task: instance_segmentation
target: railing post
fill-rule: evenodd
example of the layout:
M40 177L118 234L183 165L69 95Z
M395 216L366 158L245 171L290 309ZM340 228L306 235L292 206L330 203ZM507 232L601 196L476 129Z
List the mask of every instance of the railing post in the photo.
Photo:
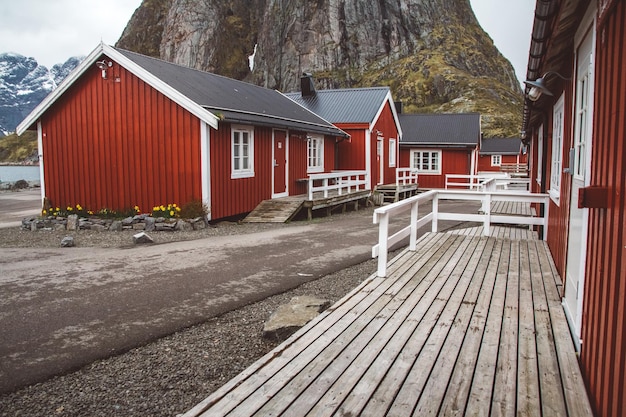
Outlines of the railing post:
M389 218L389 213L384 213L382 214L378 214L379 222L379 236L378 243L379 241L378 264L377 273L378 277L386 277L386 271L388 252L388 240Z
M483 235L488 237L490 234L490 225L491 221L490 217L491 201L491 193L486 193L483 197L483 214L484 212Z
M431 231L434 233L438 232L438 221L439 217L438 212L438 202L439 198L437 193L435 195L432 200L432 219L431 224L432 226Z
M310 176L309 178L308 185L308 200L311 201L313 200L313 180Z
M411 212L411 220L410 239L409 248L412 252L416 250L417 235L418 231L417 225L419 210L419 203L420 202L416 201L412 203Z

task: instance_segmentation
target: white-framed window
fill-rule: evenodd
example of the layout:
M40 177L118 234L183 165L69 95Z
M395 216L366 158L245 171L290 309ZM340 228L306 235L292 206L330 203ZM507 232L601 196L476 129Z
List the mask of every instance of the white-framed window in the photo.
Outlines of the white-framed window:
M396 165L396 139L391 138L390 140L389 138L389 167L395 167Z
M550 197L558 206L560 198L560 190L562 171L563 142L564 128L564 95L561 95L554 107L553 112L552 150L551 165L550 188Z
M320 136L309 135L307 138L308 146L308 160L307 173L315 173L324 172L324 138Z
M491 166L501 166L502 160L502 156L500 155L491 155Z
M542 178L543 152L544 130L543 123L539 127L537 139L537 148L538 146L537 155L538 155L537 162L537 173L536 182L541 185L543 180Z
M254 177L254 131L252 127L236 126L231 127L231 165L232 169L231 174L231 178L245 178Z
M411 151L411 168L416 169L421 174L441 174L441 151L437 150L420 150L416 149Z

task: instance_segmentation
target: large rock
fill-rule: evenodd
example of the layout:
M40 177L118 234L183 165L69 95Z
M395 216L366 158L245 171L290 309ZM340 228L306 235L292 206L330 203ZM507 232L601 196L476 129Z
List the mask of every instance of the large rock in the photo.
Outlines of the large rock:
M134 235L133 236L133 240L135 244L140 244L153 243L153 239L147 234L145 232L141 232Z
M330 306L330 301L309 296L301 296L292 298L288 304L280 306L278 310L272 314L264 326L263 333L263 337L274 340L281 341L286 339Z

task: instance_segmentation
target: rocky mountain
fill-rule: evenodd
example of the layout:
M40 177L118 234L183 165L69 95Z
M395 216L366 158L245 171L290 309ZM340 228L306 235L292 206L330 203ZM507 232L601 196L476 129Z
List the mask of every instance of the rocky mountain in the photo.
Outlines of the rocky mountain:
M16 126L80 63L82 58L72 57L64 63L55 65L50 70L46 67L37 63L36 59L13 53L0 53L0 136L6 135L11 132L15 131Z
M522 93L511 64L503 57L477 22L468 0L227 0L144 0L128 24L117 46L174 62L288 92L297 90L301 72L310 72L315 76L318 88L332 88L389 85L396 100L403 101L406 112L457 112L476 111L482 114L483 130L486 136L513 136L518 134L523 100ZM253 55L253 65L251 70L248 57Z

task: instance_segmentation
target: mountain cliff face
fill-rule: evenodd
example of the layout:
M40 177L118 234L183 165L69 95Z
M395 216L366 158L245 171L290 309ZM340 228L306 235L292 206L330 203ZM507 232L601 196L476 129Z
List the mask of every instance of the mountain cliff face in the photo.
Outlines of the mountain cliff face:
M144 0L129 23L117 46L185 65L284 91L298 90L300 73L309 72L314 75L318 88L332 88L389 85L396 100L403 101L406 112L455 112L478 111L483 115L483 130L486 136L517 136L521 117L522 93L511 65L498 51L489 37L480 27L467 0L269 0ZM247 58L254 54L252 71Z
M44 66L38 64L35 59L12 53L0 53L0 136L6 135L10 132L15 131L16 126L81 62L81 58L71 58L63 64L54 65L51 70Z

